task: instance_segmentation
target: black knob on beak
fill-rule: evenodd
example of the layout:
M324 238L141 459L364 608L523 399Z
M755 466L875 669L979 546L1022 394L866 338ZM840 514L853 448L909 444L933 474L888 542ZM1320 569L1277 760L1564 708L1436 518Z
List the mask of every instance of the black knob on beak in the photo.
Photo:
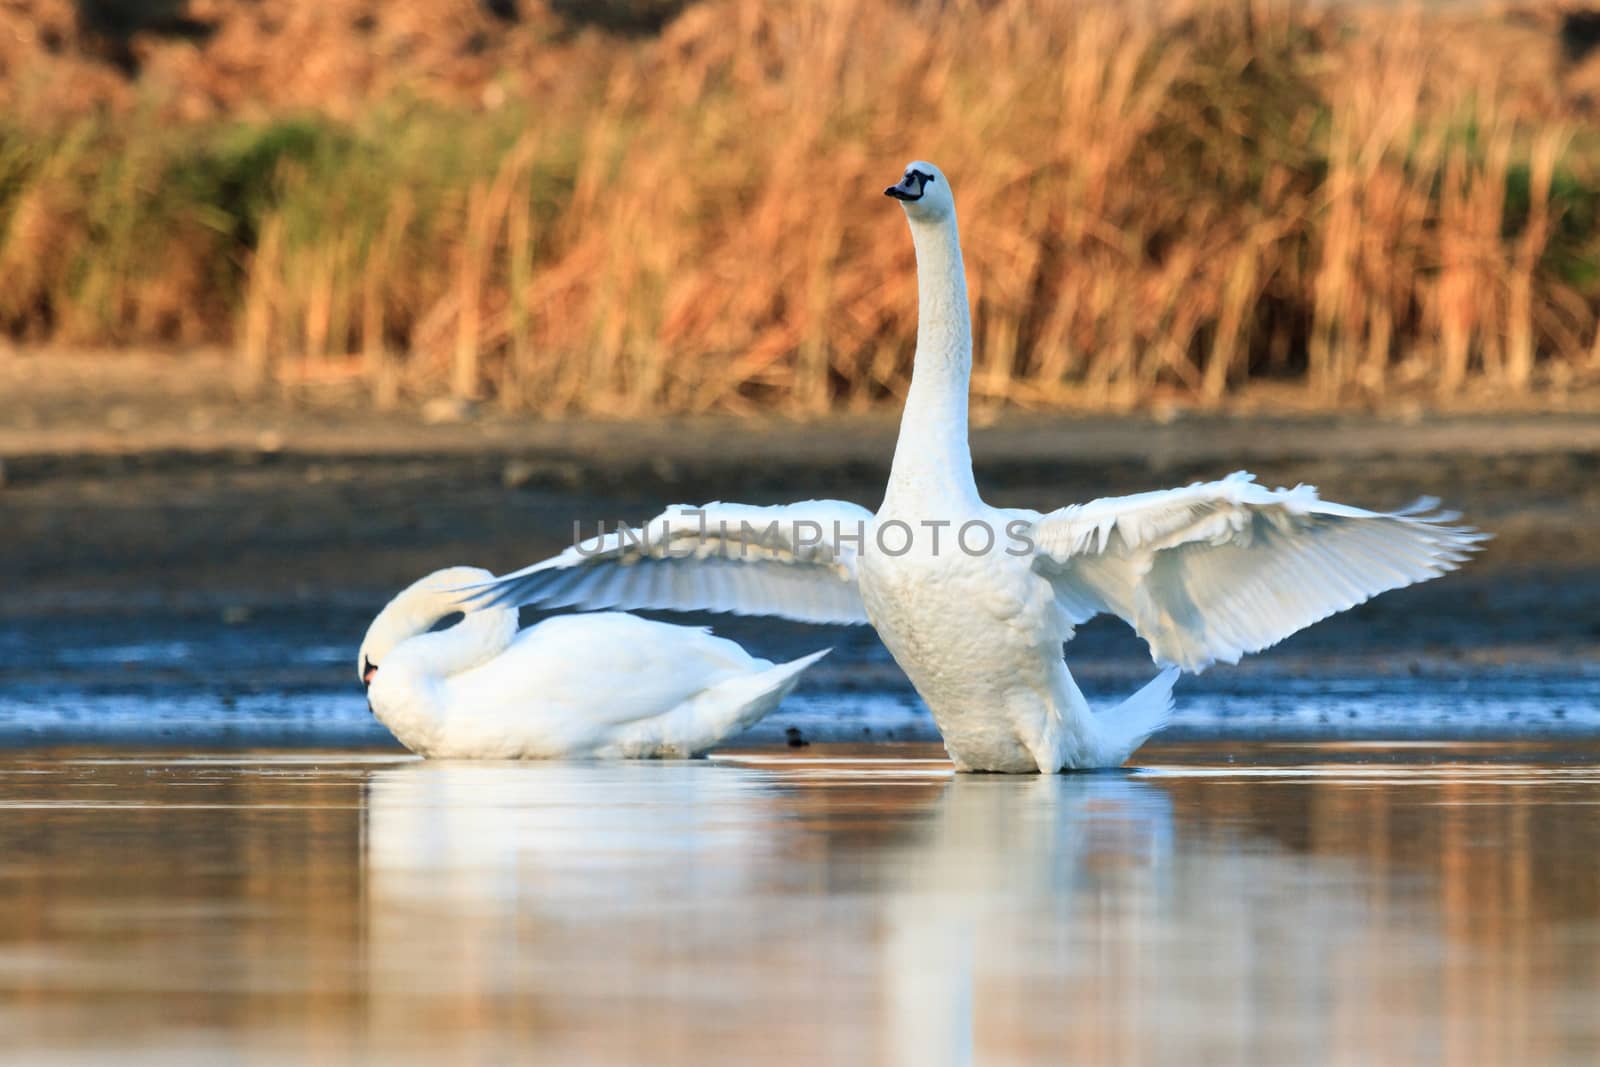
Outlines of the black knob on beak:
M904 176L900 182L885 189L885 195L906 202L916 201L922 198L927 183L932 180L931 176L920 171L910 170Z

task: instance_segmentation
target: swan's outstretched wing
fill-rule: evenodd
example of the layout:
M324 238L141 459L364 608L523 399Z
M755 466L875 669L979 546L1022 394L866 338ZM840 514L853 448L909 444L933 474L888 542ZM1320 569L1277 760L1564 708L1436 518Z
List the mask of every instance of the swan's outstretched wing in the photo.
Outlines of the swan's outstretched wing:
M551 558L466 591L465 601L471 605L530 604L602 608L692 610L778 616L809 622L854 624L867 622L856 581L857 550L872 514L864 508L842 501L814 500L790 505L765 507L721 503L672 507L640 528L616 530L589 539Z
M1105 610L1124 618L1149 644L1155 661L1197 671L1215 661L1236 662L1242 654L1266 648L1316 621L1360 603L1381 592L1424 581L1456 568L1487 535L1453 523L1457 515L1436 512L1437 501L1425 499L1397 513L1378 513L1320 500L1312 486L1269 490L1242 471L1218 482L1197 483L1181 489L1096 500L1043 515L1034 525L1035 569L1051 580L1063 609L1077 622Z

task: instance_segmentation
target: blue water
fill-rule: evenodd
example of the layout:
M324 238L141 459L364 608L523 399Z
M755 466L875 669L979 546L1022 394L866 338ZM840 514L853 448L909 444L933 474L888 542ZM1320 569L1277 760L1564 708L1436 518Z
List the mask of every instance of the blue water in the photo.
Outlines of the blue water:
M1176 716L1167 738L1315 739L1380 738L1419 739L1600 736L1600 679L1588 674L1509 670L1456 677L1222 676L1218 673L1179 682ZM160 684L89 685L44 681L0 686L0 745L63 743L169 744L311 747L380 744L390 739L370 715L359 686L315 686L251 692ZM798 730L800 739L817 741L938 740L933 722L908 685L843 691L829 680L849 672L837 667L803 684L772 716L740 738L749 743L786 742ZM1103 686L1085 687L1092 703L1105 707L1127 693Z
M85 744L315 747L393 743L370 715L356 679L354 659L362 618L279 612L225 626L213 616L162 616L139 622L83 617L40 623L0 622L0 745ZM1170 739L1459 739L1600 736L1600 664L1485 662L1338 655L1337 649L1314 658L1273 650L1235 666L1180 680ZM778 711L738 740L756 744L808 741L937 741L934 723L880 645L867 630L745 625L735 636L776 660L833 644L835 653L812 670ZM1114 627L1088 632L1069 648L1069 660L1093 705L1112 706L1154 673L1139 646ZM738 631L741 624L719 620L719 631Z

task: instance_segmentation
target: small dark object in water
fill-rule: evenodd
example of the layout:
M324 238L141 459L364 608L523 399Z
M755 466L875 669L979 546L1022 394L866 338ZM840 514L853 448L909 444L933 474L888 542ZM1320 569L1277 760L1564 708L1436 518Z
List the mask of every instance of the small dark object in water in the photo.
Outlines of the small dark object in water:
M785 734L788 746L792 748L799 748L809 746L810 742L804 738L799 728L791 726L785 729Z

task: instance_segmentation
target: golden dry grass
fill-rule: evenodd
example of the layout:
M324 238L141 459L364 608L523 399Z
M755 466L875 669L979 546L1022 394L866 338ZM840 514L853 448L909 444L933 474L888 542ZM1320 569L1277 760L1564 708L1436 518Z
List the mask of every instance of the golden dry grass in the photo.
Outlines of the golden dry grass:
M906 387L914 342L915 278L905 223L879 192L909 157L933 158L953 179L962 218L978 344L974 383L980 401L1028 407L1135 406L1159 397L1218 404L1246 380L1296 381L1310 404L1483 395L1552 396L1600 376L1595 224L1600 176L1579 105L1558 90L1566 68L1549 17L1369 10L1309 13L1274 3L1143 5L1018 0L946 4L835 0L795 4L707 0L647 40L541 37L513 82L484 80L475 105L449 94L409 96L388 84L314 115L268 107L260 120L173 120L158 104L128 104L117 118L47 115L0 126L0 323L16 337L101 342L220 341L238 346L244 387L357 377L381 405L448 393L551 414L775 410L801 414L893 403Z

